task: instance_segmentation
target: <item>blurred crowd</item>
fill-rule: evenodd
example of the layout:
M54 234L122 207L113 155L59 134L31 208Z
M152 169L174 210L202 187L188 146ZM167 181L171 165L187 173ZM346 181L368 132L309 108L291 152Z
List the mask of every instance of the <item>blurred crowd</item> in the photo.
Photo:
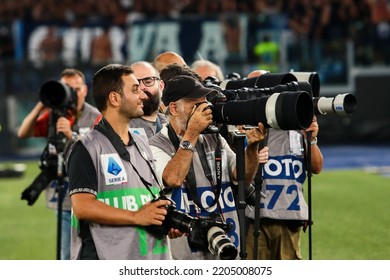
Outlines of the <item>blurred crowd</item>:
M184 0L180 1L172 0L102 0L98 1L90 0L17 0L1 0L0 5L0 37L2 42L0 46L0 57L4 57L12 51L10 41L9 27L15 19L20 19L26 22L53 24L66 24L72 26L99 25L103 24L107 26L118 25L126 26L137 20L144 19L151 19L176 18L182 16L189 17L193 15L211 17L228 15L227 22L234 25L234 16L243 13L258 21L263 20L268 27L284 28L292 30L298 38L302 37L309 40L316 41L339 40L352 39L357 47L357 52L369 53L366 48L384 48L384 44L390 43L390 0L212 0Z
M390 21L390 1L386 0L216 0L212 1L206 0L152 0L148 1L138 0L85 0L81 1L75 0L21 0L17 1L11 0L1 0L0 5L0 17L1 21L18 19L29 20L36 22L61 22L76 25L92 24L103 21L113 24L128 24L134 19L164 17L172 18L182 15L200 15L213 16L228 12L244 13L256 16L261 15L284 14L291 20L290 27L299 32L307 32L309 28L312 33L318 34L321 30L338 28L347 29L352 25L361 24L378 24ZM349 30L337 30L344 33Z

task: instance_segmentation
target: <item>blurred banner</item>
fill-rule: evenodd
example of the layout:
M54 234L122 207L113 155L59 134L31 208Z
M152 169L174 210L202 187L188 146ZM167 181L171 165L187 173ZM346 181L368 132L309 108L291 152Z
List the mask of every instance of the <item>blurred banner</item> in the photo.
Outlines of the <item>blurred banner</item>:
M244 36L239 36L238 46L238 52L233 53L228 50L225 43L225 37L229 35L229 31L225 29L219 18L208 20L198 17L190 19L170 20L159 20L137 21L128 26L115 26L105 27L104 25L77 27L65 26L37 25L29 28L26 37L28 60L37 65L41 65L45 62L42 50L42 45L49 35L54 41L57 37L61 42L61 46L58 50L60 59L66 64L74 64L78 62L91 62L94 44L94 40L100 37L106 32L112 49L112 61L121 63L142 60L150 61L158 54L167 50L179 53L185 60L190 62L201 57L215 61L222 64L231 56L236 56L245 61L247 51L245 38L247 34L247 17L243 16L238 19L240 33Z

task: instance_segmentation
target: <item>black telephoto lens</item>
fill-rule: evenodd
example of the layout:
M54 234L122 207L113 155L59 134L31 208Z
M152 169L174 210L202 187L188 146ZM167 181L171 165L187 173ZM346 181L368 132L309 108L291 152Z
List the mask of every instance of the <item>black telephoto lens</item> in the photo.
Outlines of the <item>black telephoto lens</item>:
M312 98L309 93L302 91L295 91L293 92L287 92L277 93L267 96L254 99L246 100L229 101L225 103L217 104L212 108L213 114L213 120L218 123L224 123L234 125L239 125L243 124L257 126L260 121L266 127L271 127L277 129L288 130L305 129L309 127L313 119L314 111Z
M39 93L40 99L43 104L47 107L54 109L64 108L70 107L74 107L75 103L77 104L77 94L72 88L61 82L53 80L44 83L41 87Z

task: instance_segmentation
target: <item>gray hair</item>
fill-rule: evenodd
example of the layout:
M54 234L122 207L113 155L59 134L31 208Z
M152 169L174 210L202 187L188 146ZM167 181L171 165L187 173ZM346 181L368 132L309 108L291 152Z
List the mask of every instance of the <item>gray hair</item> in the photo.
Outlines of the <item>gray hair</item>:
M190 68L195 71L199 67L207 67L210 69L214 70L216 74L216 79L217 77L219 81L223 81L225 79L221 67L214 63L208 60L202 59L198 60L196 60L192 63Z

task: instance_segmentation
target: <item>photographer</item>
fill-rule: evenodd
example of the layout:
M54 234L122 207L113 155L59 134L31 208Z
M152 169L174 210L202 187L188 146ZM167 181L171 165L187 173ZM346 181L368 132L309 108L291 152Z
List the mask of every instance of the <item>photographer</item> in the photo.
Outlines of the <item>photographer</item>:
M100 69L94 76L92 86L95 103L103 117L90 133L75 143L72 148L68 160L68 169L70 185L70 192L74 216L72 227L72 242L71 259L109 259L114 260L125 259L152 260L169 259L169 251L166 236L156 237L148 232L146 226L155 225L161 225L167 213L166 206L170 204L170 200L161 200L151 203L150 200L158 196L159 190L154 171L154 163L150 149L145 137L130 133L128 125L131 119L143 116L143 103L147 98L146 94L141 90L139 83L130 67L117 64L111 64ZM170 229L168 233L170 238L182 235L178 230Z
M230 229L227 233L234 245L239 249L239 224L230 181L237 179L236 164L236 156L227 143L218 133L206 134L201 133L212 123L212 112L205 97L214 90L205 87L197 80L189 76L177 76L167 81L164 89L162 98L164 105L168 107L169 124L149 140L156 163L157 174L165 186L164 190L177 205L177 209L187 213L193 217L204 217L224 221L230 225ZM248 131L248 144L245 157L246 171L246 181L251 182L258 167L258 157L257 152L259 143L265 136L265 129L261 123L258 128ZM218 259L217 255L211 253L207 250L198 250L190 246L185 236L170 241L173 259Z
M302 229L306 229L308 225L308 207L304 198L303 187L306 180L307 160L307 149L311 149L311 172L318 175L321 171L323 166L323 156L317 144L317 139L319 128L315 115L310 125L306 130L279 130L271 128L268 131L267 141L269 161L263 165L262 191L266 196L261 198L260 223L257 259L266 260L294 260L301 259L300 242ZM254 219L255 213L252 207L248 206L246 210L246 214L249 220L249 228L247 237L248 259L253 259L253 244L254 240L253 231ZM253 77L258 76L264 73L262 70L252 71L248 77ZM307 139L307 132L311 133L311 138Z
M47 155L53 158L56 158L56 150L52 151L52 147L56 148L56 138L64 137L65 141L65 147L68 148L79 136L88 132L91 128L95 120L100 114L96 108L84 101L87 95L87 87L84 74L80 71L76 69L65 69L60 76L60 81L74 90L77 95L75 102L77 102L77 107L65 104L64 108L54 109L47 107L40 100L30 113L24 119L19 129L18 134L18 138L37 137L45 137L49 139L47 148L45 150L43 155ZM69 259L70 255L70 221L71 207L66 175L64 181L64 190L61 222L61 259ZM56 210L58 205L58 180L53 180L46 188L46 199L47 207ZM31 201L30 193L31 189L27 189L23 194L22 199L27 199L31 206L35 201ZM55 114L59 110L63 111L66 113L62 116ZM61 94L58 92L47 93L54 96ZM52 128L50 122L54 119L57 119ZM56 170L58 166L49 166L47 167ZM50 139L55 139L52 144ZM56 165L56 160L53 165Z
M159 72L149 62L143 61L137 61L130 65L134 73L134 75L140 83L140 89L149 97L143 102L144 108L143 106L144 115L139 118L135 118L131 120L129 125L132 129L132 132L143 135L148 138L152 137L156 133L161 130L162 127L167 121L165 114L159 112L159 108L161 103L161 97L164 86L164 82L160 78Z

